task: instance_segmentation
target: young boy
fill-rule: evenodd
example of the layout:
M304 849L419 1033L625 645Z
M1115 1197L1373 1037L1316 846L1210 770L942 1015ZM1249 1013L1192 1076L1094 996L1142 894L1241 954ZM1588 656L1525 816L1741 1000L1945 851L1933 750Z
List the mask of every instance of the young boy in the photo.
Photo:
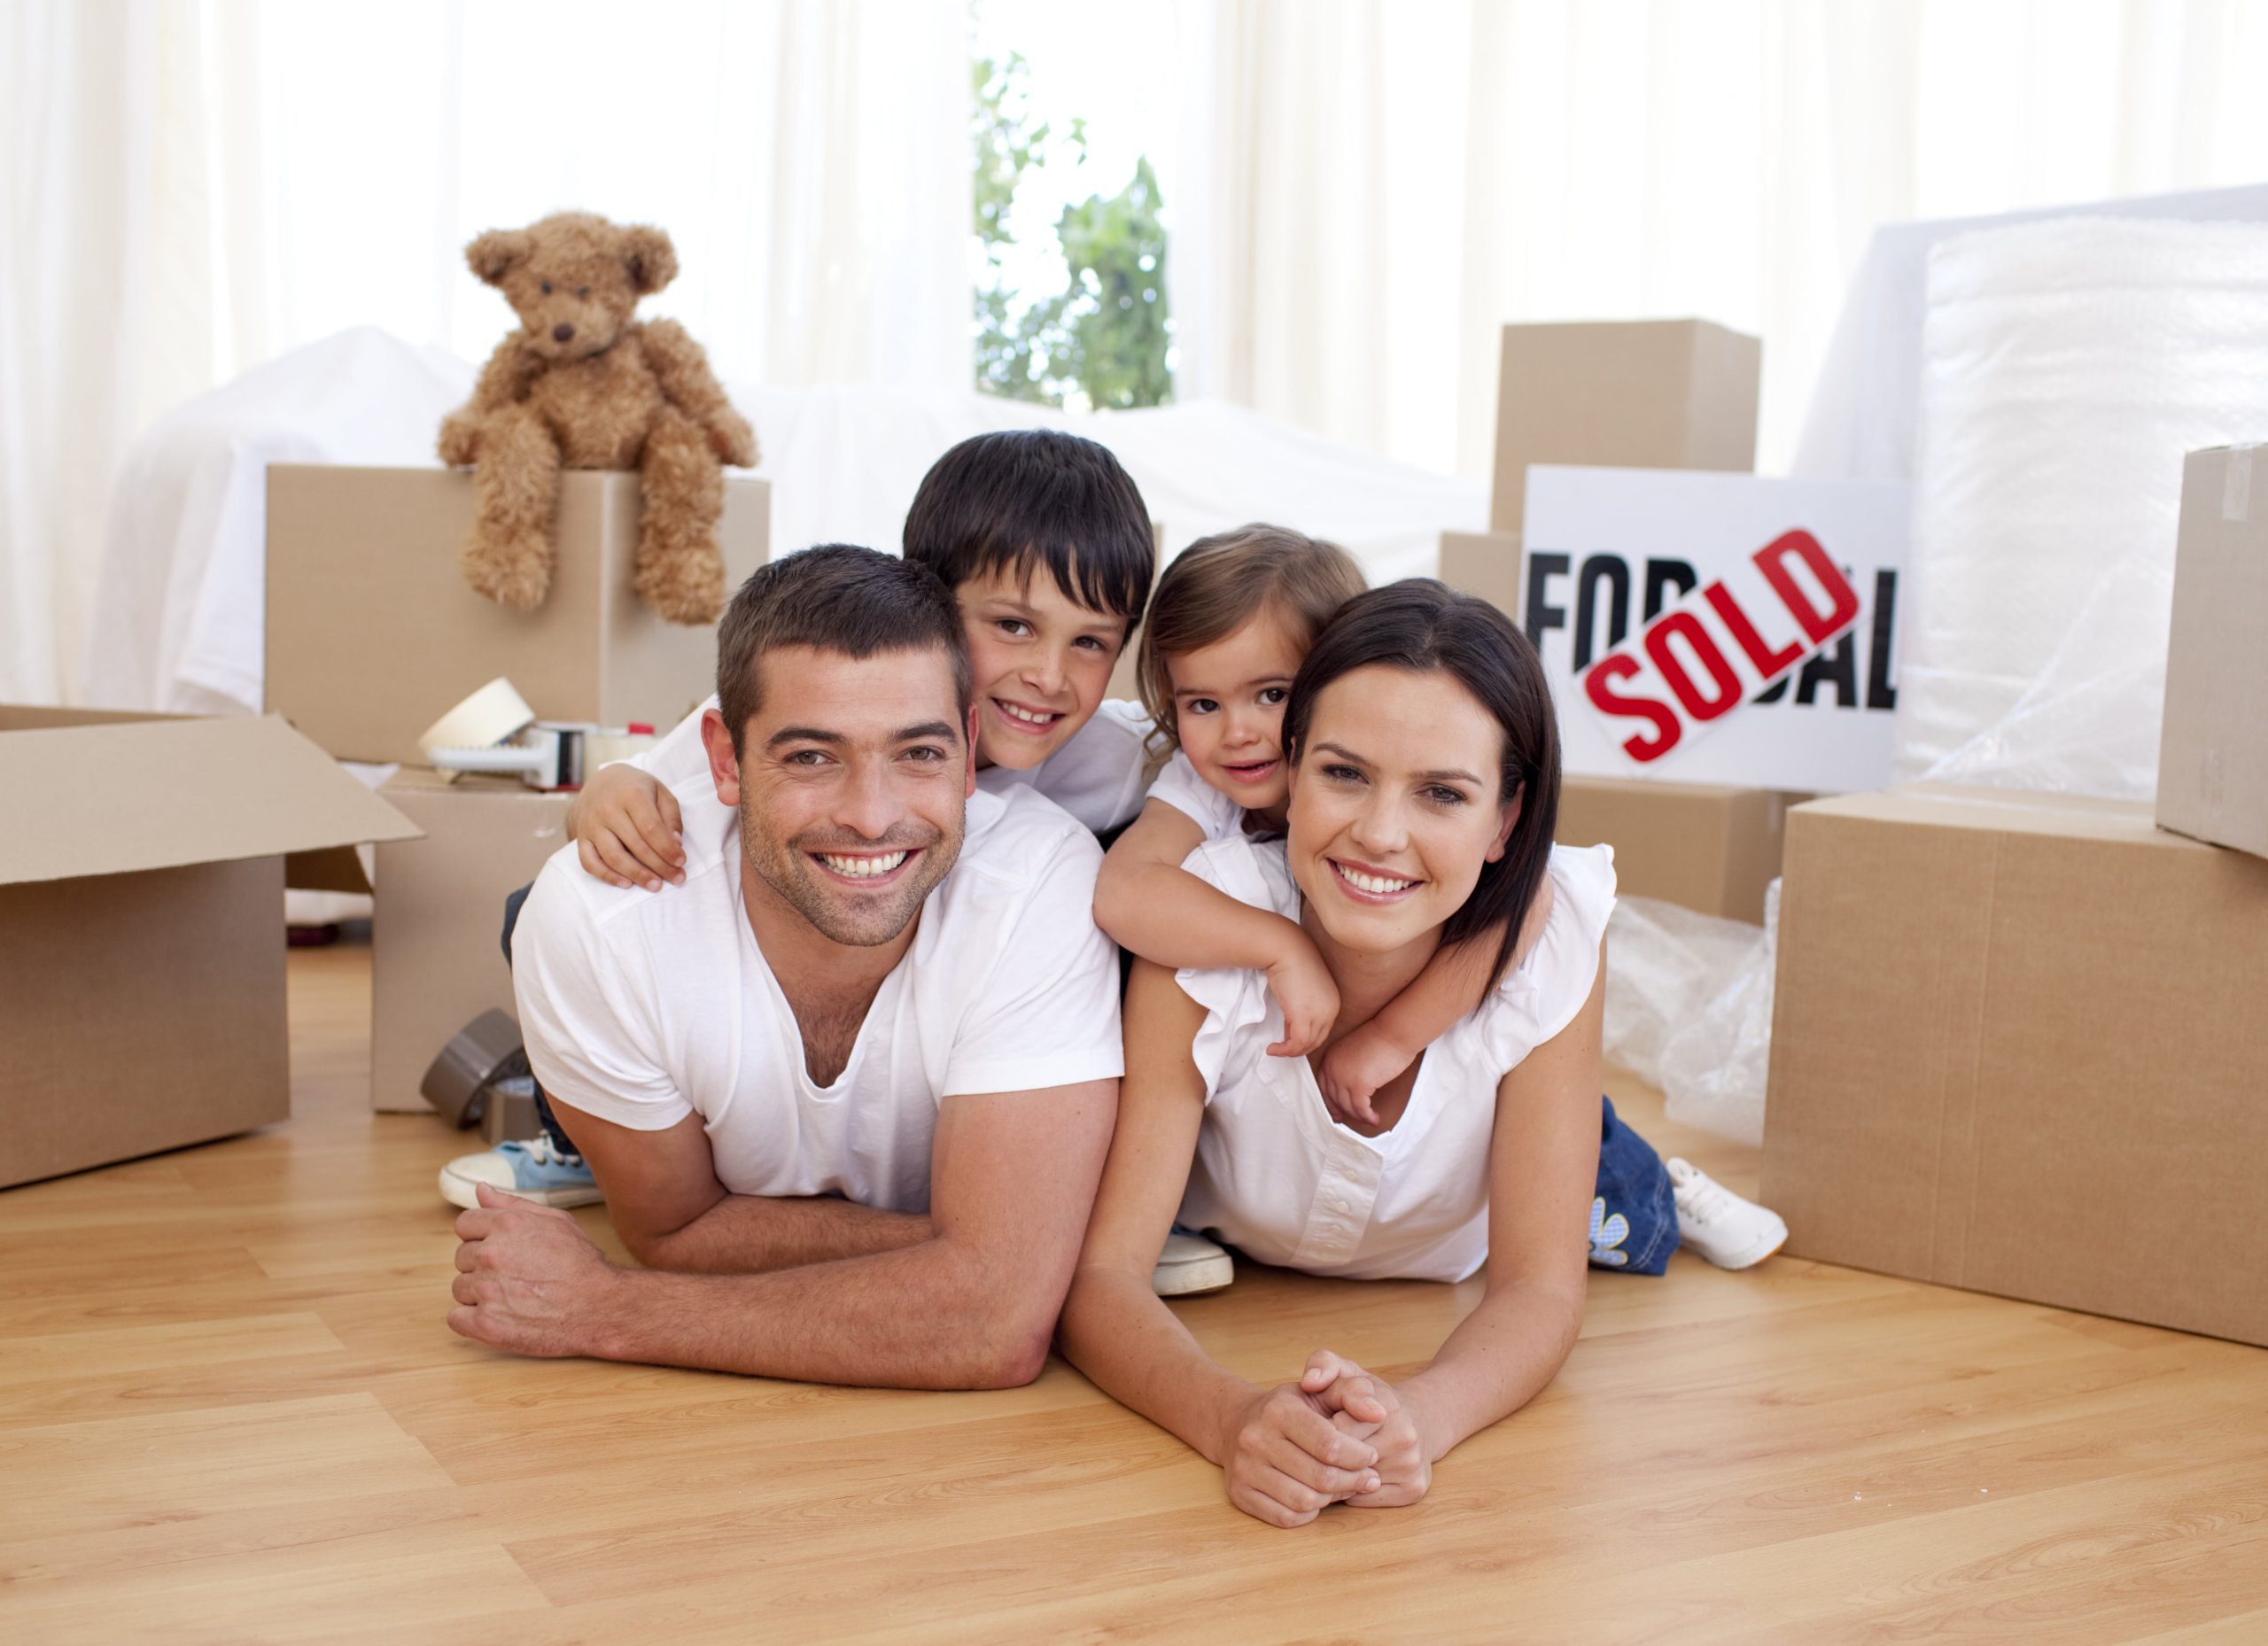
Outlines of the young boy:
M969 641L978 706L978 787L996 791L1028 783L1099 835L1123 826L1143 809L1149 717L1138 704L1103 699L1114 665L1140 622L1154 577L1155 546L1146 506L1130 477L1100 444L1055 431L1027 430L981 434L950 448L925 476L905 521L904 558L928 565L954 591ZM570 811L567 825L584 869L611 884L654 889L683 881L682 805L716 804L699 726L713 695L646 754L594 773ZM443 1197L462 1207L475 1207L479 1182L555 1207L592 1204L602 1198L591 1173L538 1096L547 1135L453 1160L440 1173ZM508 958L521 893L508 901L504 942Z

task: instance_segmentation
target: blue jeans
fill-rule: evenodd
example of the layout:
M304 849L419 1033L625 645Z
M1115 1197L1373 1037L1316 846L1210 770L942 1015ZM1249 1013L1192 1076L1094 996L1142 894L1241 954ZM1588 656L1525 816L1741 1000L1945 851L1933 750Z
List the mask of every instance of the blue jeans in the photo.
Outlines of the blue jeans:
M540 1083L538 1080L534 1084L534 1106L544 1128L553 1142L563 1153L580 1155L551 1109ZM532 888L532 883L509 895L506 900L501 943L509 969L511 963L511 940L518 919Z
M1661 1160L1652 1147L1619 1119L1611 1100L1603 1097L1602 1137L1594 1199L1589 1214L1590 1266L1658 1277L1680 1241L1673 1186Z

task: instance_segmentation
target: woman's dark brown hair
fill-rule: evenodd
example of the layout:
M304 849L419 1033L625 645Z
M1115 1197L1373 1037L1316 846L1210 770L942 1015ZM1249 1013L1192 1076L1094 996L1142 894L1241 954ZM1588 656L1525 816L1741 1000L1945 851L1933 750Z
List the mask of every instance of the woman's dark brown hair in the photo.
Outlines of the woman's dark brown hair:
M1355 670L1377 664L1418 672L1440 671L1456 679L1497 721L1503 734L1498 802L1521 801L1520 813L1500 859L1484 864L1472 894L1442 927L1444 943L1463 943L1502 923L1495 971L1500 978L1511 963L1526 914L1543 885L1555 829L1561 777L1555 711L1539 657L1526 636L1495 606L1430 578L1410 578L1363 593L1346 603L1316 639L1291 687L1284 720L1285 749L1295 767L1300 762L1317 697L1324 687Z

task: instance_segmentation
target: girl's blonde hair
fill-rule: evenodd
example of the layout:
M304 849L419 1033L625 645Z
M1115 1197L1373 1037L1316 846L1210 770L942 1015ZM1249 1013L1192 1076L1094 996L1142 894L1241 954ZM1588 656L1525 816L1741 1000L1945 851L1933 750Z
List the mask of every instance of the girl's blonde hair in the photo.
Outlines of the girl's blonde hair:
M1176 704L1167 661L1223 640L1271 605L1299 629L1303 654L1339 608L1367 586L1360 567L1346 549L1286 528L1254 523L1193 542L1167 567L1153 593L1137 665L1140 695L1168 745L1178 745Z

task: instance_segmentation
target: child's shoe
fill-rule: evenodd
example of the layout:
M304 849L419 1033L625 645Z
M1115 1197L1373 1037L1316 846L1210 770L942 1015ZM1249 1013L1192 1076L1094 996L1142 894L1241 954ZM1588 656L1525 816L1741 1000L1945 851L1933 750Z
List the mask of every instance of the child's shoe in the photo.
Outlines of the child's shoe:
M444 1166L439 1175L439 1193L450 1203L468 1210L478 1207L477 1186L484 1182L499 1191L543 1206L565 1208L600 1203L604 1197L583 1157L562 1151L546 1133L528 1141L507 1141L481 1153L461 1156Z
M1681 1158L1672 1157L1665 1162L1673 1187L1682 1242L1716 1266L1735 1271L1751 1267L1775 1253L1787 1239L1787 1227L1778 1214L1736 1195Z
M1223 1247L1203 1236L1177 1231L1169 1233L1153 1276L1153 1293L1161 1297L1184 1296L1223 1289L1233 1282L1233 1260Z

